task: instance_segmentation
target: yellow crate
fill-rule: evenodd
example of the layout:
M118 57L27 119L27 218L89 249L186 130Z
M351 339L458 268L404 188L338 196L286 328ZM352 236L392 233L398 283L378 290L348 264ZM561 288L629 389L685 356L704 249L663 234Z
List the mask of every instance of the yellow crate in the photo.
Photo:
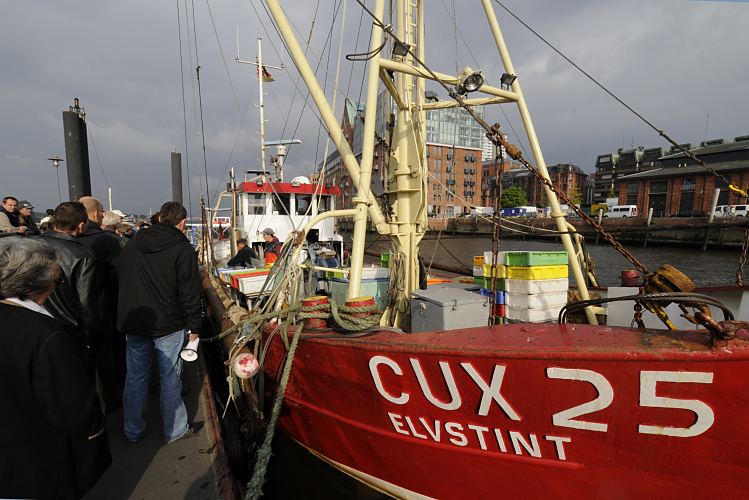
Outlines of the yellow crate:
M494 276L498 278L506 278L506 269L504 265L499 265L499 264L495 266L494 272ZM492 275L491 268L491 264L483 264L483 277L491 277Z
M480 256L474 256L473 259L473 266L475 267L484 265L484 256L482 255L478 255Z
M506 270L506 277L510 279L536 280L568 278L568 265L551 265L549 266L508 266Z

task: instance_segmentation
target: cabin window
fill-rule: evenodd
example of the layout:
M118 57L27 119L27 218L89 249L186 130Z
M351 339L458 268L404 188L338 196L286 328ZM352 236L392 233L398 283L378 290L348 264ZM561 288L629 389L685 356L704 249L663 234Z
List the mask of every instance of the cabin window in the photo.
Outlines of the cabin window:
M330 203L333 198L334 197L330 196L321 195L317 197L317 213L320 214L329 210L330 210Z
M285 215L290 214L290 194L282 193L273 193L273 208L274 214Z
M266 203L264 194L258 193L248 193L248 215L264 215L265 213Z
M296 197L296 215L308 215L308 211L311 205L312 195L307 195L297 194Z

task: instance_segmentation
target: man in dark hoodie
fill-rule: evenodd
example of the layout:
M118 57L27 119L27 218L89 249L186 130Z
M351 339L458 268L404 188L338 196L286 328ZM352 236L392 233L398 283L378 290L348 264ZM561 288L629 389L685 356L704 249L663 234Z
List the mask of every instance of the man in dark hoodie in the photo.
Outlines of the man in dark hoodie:
M126 334L127 342L126 352L127 370L123 402L124 410L124 432L128 441L135 442L140 440L145 430L145 414L152 353L156 350L160 377L160 396L164 442L170 442L194 434L196 428L189 424L187 413L181 394L181 360L179 355L187 335L192 340L197 338L202 321L201 286L196 254L184 234L187 212L180 202L167 202L161 207L159 223L138 234L123 250L117 262L119 281L118 313L117 322L118 329Z

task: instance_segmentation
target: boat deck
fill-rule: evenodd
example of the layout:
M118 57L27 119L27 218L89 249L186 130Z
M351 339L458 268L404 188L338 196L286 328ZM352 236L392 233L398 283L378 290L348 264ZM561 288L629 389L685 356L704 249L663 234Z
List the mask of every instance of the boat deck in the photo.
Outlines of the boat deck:
M202 383L203 377L198 363L184 363L182 376L184 387L190 390L184 397L190 419L194 422L204 422L203 428L197 435L168 444L162 442L161 423L157 391L151 390L147 414L147 432L138 444L127 443L123 434L123 414L121 409L108 416L107 427L113 459L112 465L95 486L84 498L88 500L101 499L212 499L221 498L212 466L217 459L217 446L214 440L210 418L206 410L206 398Z

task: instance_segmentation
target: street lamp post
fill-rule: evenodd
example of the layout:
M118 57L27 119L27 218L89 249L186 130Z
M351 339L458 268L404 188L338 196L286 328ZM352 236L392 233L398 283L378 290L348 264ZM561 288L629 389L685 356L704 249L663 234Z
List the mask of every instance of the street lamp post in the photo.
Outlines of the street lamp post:
M57 178L58 198L60 203L62 202L61 195L61 191L59 173L59 169L60 163L65 161L56 155L47 159L52 161L53 167L55 167Z

